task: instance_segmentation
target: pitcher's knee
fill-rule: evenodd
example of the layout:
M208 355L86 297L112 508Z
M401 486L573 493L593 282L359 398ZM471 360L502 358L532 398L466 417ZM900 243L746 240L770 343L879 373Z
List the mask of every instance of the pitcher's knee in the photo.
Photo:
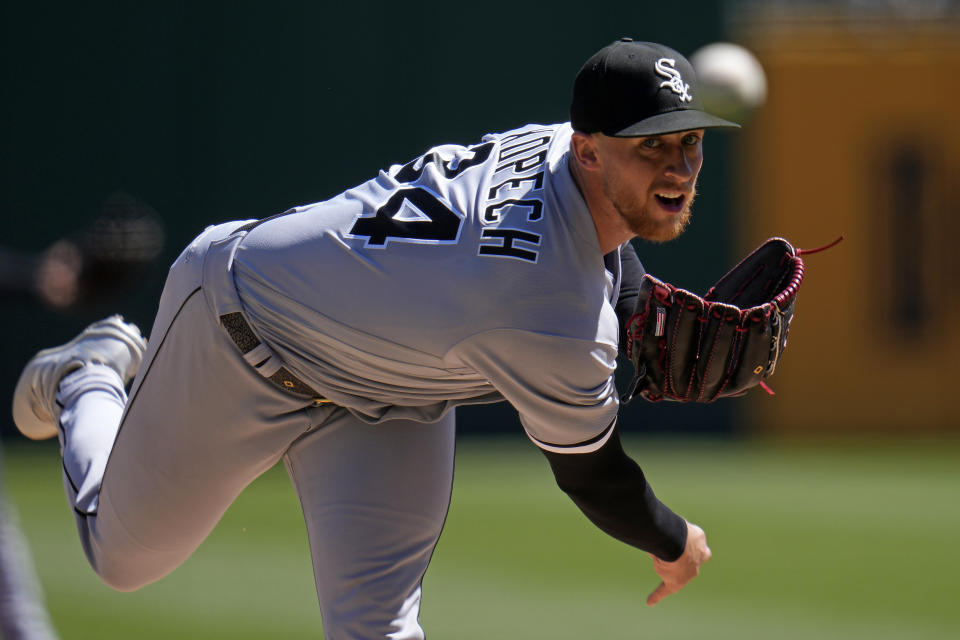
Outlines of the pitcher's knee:
M105 546L84 544L84 551L93 570L106 585L115 590L125 592L135 591L162 578L171 572L183 561L181 553L176 555L142 549L133 549L117 545L111 548Z
M129 558L98 558L95 563L91 558L91 565L97 575L108 587L121 592L130 592L135 591L162 578L170 571L159 572L153 567L146 566L142 563Z
M133 592L152 582L152 580L144 580L138 576L132 576L128 573L120 571L114 572L97 571L97 574L105 585L117 591L124 592Z

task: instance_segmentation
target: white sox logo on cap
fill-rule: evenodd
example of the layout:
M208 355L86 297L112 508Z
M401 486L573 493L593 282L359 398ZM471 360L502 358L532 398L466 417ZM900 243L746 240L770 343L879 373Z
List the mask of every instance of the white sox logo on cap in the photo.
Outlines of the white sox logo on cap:
M657 74L668 79L660 84L660 87L668 87L675 93L680 96L681 102L691 102L693 99L689 91L690 85L684 82L680 73L675 67L675 59L665 58L659 58L655 64L655 70Z

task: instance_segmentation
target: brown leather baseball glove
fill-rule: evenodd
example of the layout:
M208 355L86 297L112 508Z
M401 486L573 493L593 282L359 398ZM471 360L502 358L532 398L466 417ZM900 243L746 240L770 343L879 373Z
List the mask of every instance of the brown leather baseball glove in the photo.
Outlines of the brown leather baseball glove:
M797 294L803 279L804 264L799 251L783 238L771 238L751 253L721 279L702 297L646 274L642 278L640 293L634 313L627 323L627 352L635 368L635 377L622 401L627 402L636 394L650 401L711 402L719 398L742 395L773 374L785 348Z

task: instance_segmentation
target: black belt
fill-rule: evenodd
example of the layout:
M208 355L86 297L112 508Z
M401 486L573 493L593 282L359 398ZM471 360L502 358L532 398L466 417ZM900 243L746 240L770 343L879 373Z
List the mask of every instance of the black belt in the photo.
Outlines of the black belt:
M241 353L245 355L261 344L260 340L254 333L241 312L233 312L220 316L221 323ZM272 376L263 376L273 385L286 392L309 397L315 406L332 402L325 398L285 368L281 366Z

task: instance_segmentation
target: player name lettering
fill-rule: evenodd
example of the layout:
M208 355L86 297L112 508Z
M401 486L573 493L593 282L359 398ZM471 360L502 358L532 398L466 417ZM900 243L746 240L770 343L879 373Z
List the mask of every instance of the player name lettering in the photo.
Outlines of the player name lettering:
M501 147L497 156L498 163L481 217L482 222L486 228L482 231L478 255L483 256L515 259L536 263L539 255L538 249L543 235L531 230L526 224L521 228L511 228L505 224L518 224L522 222L535 223L542 219L543 203L543 189L547 154L552 137L552 130L536 129L524 133L508 136L501 141Z

